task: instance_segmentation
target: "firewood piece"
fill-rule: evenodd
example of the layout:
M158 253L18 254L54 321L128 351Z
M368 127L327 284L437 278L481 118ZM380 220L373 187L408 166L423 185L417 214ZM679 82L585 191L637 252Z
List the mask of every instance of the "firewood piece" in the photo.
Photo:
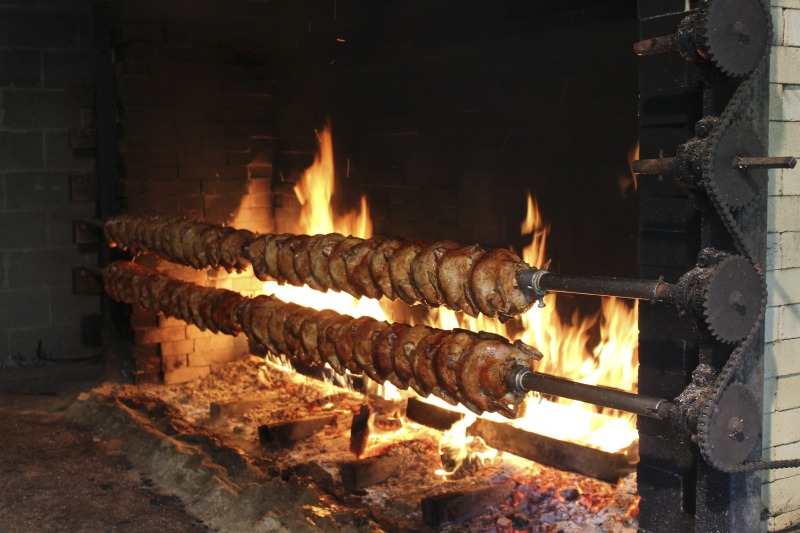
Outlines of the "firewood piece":
M278 394L267 395L249 396L236 400L224 402L210 402L210 417L212 421L218 421L235 417L240 415L251 409L264 405L272 399Z
M287 447L297 442L322 431L325 427L336 423L336 415L331 414L327 415L323 415L259 426L258 430L259 440L262 446L273 445L280 447Z
M350 451L358 457L362 456L366 449L369 436L369 428L368 424L371 413L370 407L366 405L362 405L359 412L353 416L351 429L350 444Z
M291 470L291 474L309 478L319 485L326 487L330 487L334 484L333 475L319 464L315 462L309 462L296 465Z
M489 507L498 505L512 493L515 487L513 479L494 485L463 488L424 498L421 503L422 508L423 522L430 527L437 527L450 523L458 523L485 513Z
M448 410L422 401L413 397L408 399L406 415L408 419L428 427L440 430L446 430L451 428L454 423L463 419L464 414Z
M359 490L382 482L398 472L401 466L402 458L398 456L390 456L385 455L370 457L354 461L343 463L340 468L340 475L344 486L349 490Z
M574 472L605 481L615 483L621 478L635 470L635 466L624 453L612 453L544 436L511 426L484 419L479 419L467 430L469 435L480 436L490 446L548 466Z

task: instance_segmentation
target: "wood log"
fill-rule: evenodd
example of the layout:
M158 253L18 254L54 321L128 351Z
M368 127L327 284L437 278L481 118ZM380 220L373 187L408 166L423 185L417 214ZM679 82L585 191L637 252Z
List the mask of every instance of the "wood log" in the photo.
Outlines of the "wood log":
M515 486L514 480L509 480L494 485L463 488L424 498L421 503L422 507L423 522L429 527L439 527L446 524L460 522L485 513L489 507L498 505L513 493Z
M252 409L265 404L277 397L277 393L268 394L250 395L236 400L223 402L210 402L210 417L212 421L218 421L235 417L240 415Z
M446 430L451 428L454 423L463 419L464 415L460 413L441 408L413 397L408 399L406 415L408 419L429 427L440 430Z
M623 453L610 453L581 445L544 436L517 428L510 425L479 418L467 431L469 435L481 437L486 443L494 448L546 465L574 472L605 481L615 482L636 469L633 460ZM463 415L410 397L408 401L408 418L426 426L442 430L450 428L454 422L461 419Z
M369 437L369 418L372 412L369 406L363 404L360 409L359 413L353 415L350 440L350 450L357 458L361 456L366 449Z
M466 432L470 435L481 437L490 446L548 466L578 473L608 482L616 482L621 478L635 470L635 466L625 454L608 452L565 441L554 439L511 426L479 418Z
M401 457L397 456L376 456L345 463L340 466L340 475L344 486L350 490L356 490L371 486L380 483L384 481L399 471L402 461Z
M259 440L262 446L271 445L281 447L288 447L295 443L321 431L327 426L332 425L336 423L336 415L332 414L328 414L283 422L259 426L258 430Z

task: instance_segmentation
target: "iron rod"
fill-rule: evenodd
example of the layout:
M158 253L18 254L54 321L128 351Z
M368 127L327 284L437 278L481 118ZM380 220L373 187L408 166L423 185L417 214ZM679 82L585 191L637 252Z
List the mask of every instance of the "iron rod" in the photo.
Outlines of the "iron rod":
M602 406L653 418L665 418L669 416L671 403L665 399L641 395L608 387L580 383L554 376L539 373L525 368L511 373L509 378L516 389L522 392L534 391Z
M643 40L634 44L634 53L638 56L647 56L670 52L677 50L679 47L676 33L668 36L661 36Z
M735 157L733 163L733 168L740 169L748 168L761 169L771 169L778 168L793 169L796 165L796 158L791 156L785 157Z
M633 162L632 167L633 172L637 174L653 175L666 174L675 174L675 162L676 158L671 157L669 158L647 159L637 160Z
M519 274L518 279L520 286L540 294L548 292L556 292L605 296L613 296L623 298L664 301L673 301L674 297L676 286L659 280L645 280L629 278L590 276L581 276L565 274L555 274L541 270L531 269Z

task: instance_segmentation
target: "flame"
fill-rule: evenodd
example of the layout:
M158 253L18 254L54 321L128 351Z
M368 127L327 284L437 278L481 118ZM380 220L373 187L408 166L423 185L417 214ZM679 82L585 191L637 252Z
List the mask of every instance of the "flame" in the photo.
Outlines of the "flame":
M362 238L372 237L372 224L366 199L362 194L359 209L338 215L334 212L332 201L335 185L334 178L335 174L332 139L330 124L326 124L322 131L317 133L319 151L310 167L306 170L294 189L295 194L301 206L301 212L295 228L282 228L286 232L313 234L339 233Z
M638 191L638 176L633 170L633 163L640 158L640 143L637 139L636 145L629 150L627 159L630 176L632 180L635 191Z
M454 475L468 459L481 465L494 459L499 454L496 449L486 446L479 437L467 436L467 430L478 418L472 413L465 413L464 418L454 423L452 427L445 432L439 444L439 454L447 457L452 466L451 470L437 469L434 473L445 478ZM477 449L473 449L473 444L480 440L480 445Z
M474 318L442 308L430 310L426 323L445 330L457 328L497 333L513 340L520 339L545 353L536 370L589 384L609 386L630 391L636 391L638 327L636 306L614 298L603 298L600 311L590 316L581 316L577 311L566 324L556 312L556 295L548 295L546 308L534 308L517 319L505 325L485 317ZM571 400L534 398L532 394L523 410L525 416L511 423L528 430L558 439L571 441L613 452L628 448L638 437L633 416ZM362 196L359 209L342 214L335 213L331 202L334 191L334 168L332 139L329 124L318 134L319 153L293 190L303 208L295 227L278 227L279 231L312 234L336 232L366 238L373 234L366 198ZM370 316L385 321L390 313L388 302L354 298L344 293L322 292L266 281L264 290L282 299L318 309L331 309L354 316ZM522 234L530 237L530 244L523 249L523 259L531 265L546 267L545 247L549 226L544 222L534 198L528 193L526 218L521 225ZM443 447L467 446L466 427L471 424L466 422L447 433ZM400 392L388 383L383 386L384 398L400 398ZM471 413L461 409L467 420L475 420ZM453 408L443 402L435 402L442 407ZM508 421L495 415L488 417L501 421Z
M547 307L535 307L515 321L505 325L482 316L473 318L442 308L432 310L430 314L434 325L443 329L461 328L496 333L537 347L545 356L537 365L537 371L592 385L604 385L628 391L636 391L638 370L638 302L630 305L614 297L602 298L601 308L596 314L584 317L575 311L569 322L564 323L556 311L557 294L546 296ZM638 439L634 415L564 399L547 400L531 396L525 404L522 417L510 423L526 430L561 440L570 441L612 452L624 450ZM530 244L523 249L523 259L529 264L540 267L548 264L545 249L549 226L544 223L535 200L528 193L526 217L521 226L522 235L530 235ZM486 418L501 422L508 421L499 415L487 414ZM599 340L592 346L592 339L599 335ZM441 406L448 406L443 402L436 402Z
M321 131L317 133L319 150L312 165L307 169L294 188L295 194L301 206L301 211L297 221L291 226L284 224L278 227L278 231L312 235L316 234L337 233L364 238L372 236L372 225L365 195L361 197L359 209L339 215L334 212L332 201L334 190L334 163L331 127L328 123ZM266 292L286 301L299 303L317 310L330 309L356 317L370 316L379 320L386 320L386 316L378 301L365 298L357 299L346 293L328 291L323 293L306 287L297 287L289 285L281 285L273 281L267 281L264 287Z

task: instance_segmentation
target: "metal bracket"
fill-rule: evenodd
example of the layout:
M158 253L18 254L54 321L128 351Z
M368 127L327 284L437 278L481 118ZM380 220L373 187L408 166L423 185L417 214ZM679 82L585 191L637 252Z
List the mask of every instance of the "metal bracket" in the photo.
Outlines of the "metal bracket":
M73 267L73 294L80 295L100 295L103 291L102 272L98 267L82 266Z
M102 232L102 224L99 228L93 221L85 220L73 220L73 241L77 246L96 244L100 242L100 235Z

